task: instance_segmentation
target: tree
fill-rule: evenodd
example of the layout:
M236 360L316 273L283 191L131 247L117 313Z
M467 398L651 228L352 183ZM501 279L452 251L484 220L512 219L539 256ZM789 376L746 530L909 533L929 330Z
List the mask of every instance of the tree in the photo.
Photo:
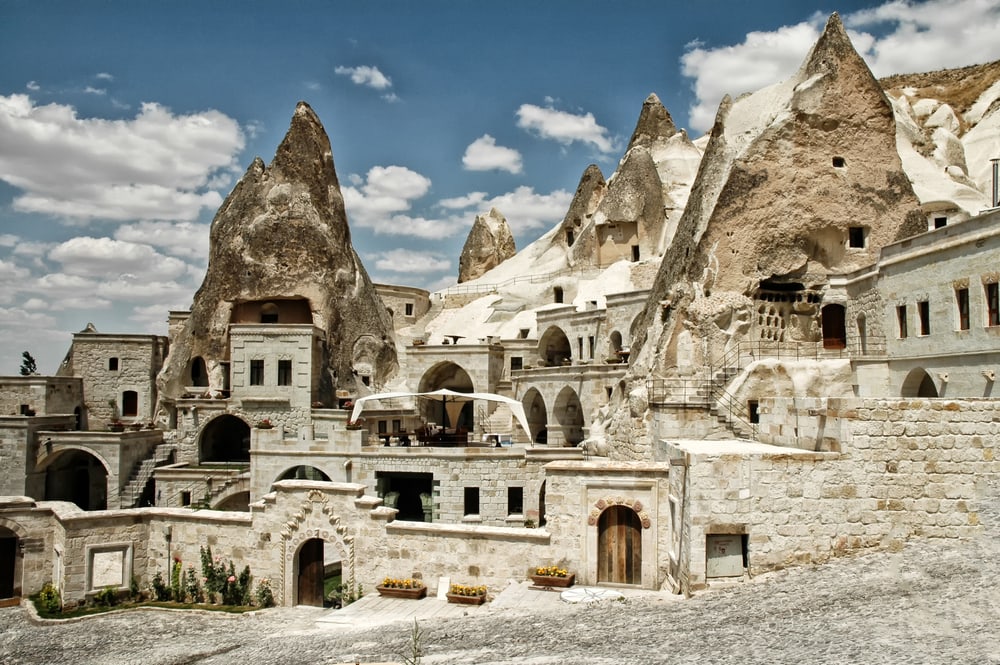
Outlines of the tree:
M36 362L32 355L28 351L24 351L22 355L22 361L20 369L20 375L25 376L38 374Z

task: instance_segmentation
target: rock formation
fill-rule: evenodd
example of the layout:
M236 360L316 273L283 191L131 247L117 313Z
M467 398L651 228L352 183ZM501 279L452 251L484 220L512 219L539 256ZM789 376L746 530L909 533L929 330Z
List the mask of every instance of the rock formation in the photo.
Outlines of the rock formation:
M516 250L514 239L505 218L496 208L492 208L488 214L477 216L464 245L460 257L458 283L466 282L477 278L515 254Z
M745 309L748 301L771 289L822 296L830 273L848 272L874 262L881 246L925 230L926 224L896 148L896 127L890 101L852 46L836 13L797 74L789 80L721 106L689 200L672 243L663 260L633 346L643 349L637 361L644 371L673 365L677 356L677 338L689 320L696 328L709 311L721 330L729 330L734 321L750 316L725 304ZM694 303L701 298L715 298L719 303ZM731 344L731 337L717 335L718 339ZM688 330L697 337L708 333Z
M581 177L575 194L560 227L560 232L554 240L565 244L571 267L578 263L589 264L596 253L596 248L592 217L607 190L607 184L599 167L592 163L585 170Z
M161 400L171 401L179 396L190 382L192 364L197 357L204 362L212 391L220 389L224 373L219 365L229 359L229 324L234 323L312 323L321 333L315 360L316 399L330 404L338 387L356 392L356 373L365 374L378 385L395 372L397 364L391 319L353 248L329 140L315 112L304 102L298 103L288 131L269 167L256 158L218 211L211 225L209 263L204 281L195 296L191 312L175 335L165 365L157 380ZM269 306L280 312L265 320Z

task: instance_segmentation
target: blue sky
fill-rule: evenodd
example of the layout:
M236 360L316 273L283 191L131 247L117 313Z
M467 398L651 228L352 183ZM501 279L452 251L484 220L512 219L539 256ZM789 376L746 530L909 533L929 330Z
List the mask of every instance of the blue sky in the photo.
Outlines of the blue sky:
M798 66L830 13L838 10L876 75L953 67L1000 58L1000 0L829 3L794 1L669 3L660 1L426 2L68 2L0 0L0 345L0 374L16 373L22 349L32 351L42 372L54 372L73 333L92 321L102 332L166 332L166 311L187 308L204 274L209 224L218 206L256 154L269 163L299 99L312 104L330 136L356 248L373 280L437 289L455 281L459 251L475 217L495 205L507 218L520 249L561 219L585 167L595 162L608 178L616 167L646 95L655 91L679 125L696 137L706 129L722 95L744 93L788 76Z

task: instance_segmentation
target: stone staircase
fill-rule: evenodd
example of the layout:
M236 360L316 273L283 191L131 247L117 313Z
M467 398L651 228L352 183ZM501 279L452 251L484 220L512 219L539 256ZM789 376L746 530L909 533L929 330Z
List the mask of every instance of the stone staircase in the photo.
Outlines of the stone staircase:
M740 438L756 439L755 427L749 422L745 414L747 407L738 403L725 389L732 379L740 373L741 369L737 367L723 367L691 377L669 377L655 380L649 384L650 402L673 408L687 408L703 410L723 428Z
M172 460L176 449L173 443L161 443L155 447L151 456L141 461L135 468L121 494L121 508L134 508L142 495L156 468Z

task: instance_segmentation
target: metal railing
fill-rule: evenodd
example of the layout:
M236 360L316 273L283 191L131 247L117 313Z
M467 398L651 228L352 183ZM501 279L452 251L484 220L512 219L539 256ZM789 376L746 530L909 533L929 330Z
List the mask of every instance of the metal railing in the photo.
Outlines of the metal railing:
M458 295L474 293L494 293L500 289L520 283L541 283L548 282L559 276L570 274L578 274L582 276L598 272L597 268L589 267L578 269L570 267L547 273L517 276L497 283L479 284L460 284L449 287L440 291L444 295Z

